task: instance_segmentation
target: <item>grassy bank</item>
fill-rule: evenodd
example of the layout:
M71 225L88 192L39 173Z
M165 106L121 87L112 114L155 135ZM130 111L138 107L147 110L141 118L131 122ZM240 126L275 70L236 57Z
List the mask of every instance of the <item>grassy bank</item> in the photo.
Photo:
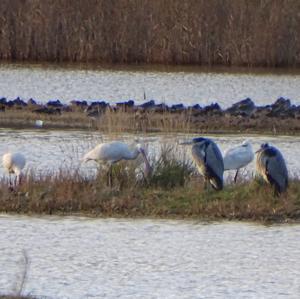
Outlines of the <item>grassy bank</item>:
M214 0L210 1L200 0L183 1L179 0L142 0L115 1L97 0L90 1L56 0L31 1L3 0L0 6L1 17L0 22L0 59L25 61L58 61L124 63L144 63L257 66L296 66L300 64L299 23L300 2L296 0L252 0Z
M121 110L114 111L108 110L104 112L98 117L91 118L82 111L67 112L57 115L40 114L34 113L29 110L8 109L4 112L0 112L0 127L5 128L14 128L18 129L31 128L35 128L35 121L39 119L44 121L44 129L65 129L98 130L104 133L146 133L150 132L167 133L177 132L184 133L214 134L217 133L241 133L254 134L259 133L263 134L300 135L300 123L298 118L290 117L267 117L263 114L253 117L244 117L225 114L216 114L210 113L198 115L188 110L176 113L165 111L160 113L154 112L125 111Z
M247 181L241 181L237 184L227 183L225 189L219 192L204 189L202 180L197 174L193 166L184 160L177 160L169 150L164 152L158 160L152 161L153 173L150 178L144 180L140 167L140 161L122 162L115 165L113 188L106 187L107 178L105 170L99 171L97 177L88 178L76 172L72 174L66 170L58 173L38 176L28 175L21 185L13 192L8 189L7 183L3 178L0 184L0 212L28 214L50 214L67 215L78 214L105 217L134 217L195 218L205 220L220 220L224 219L266 221L279 222L300 220L300 182L297 178L291 182L287 193L278 198L274 197L272 188L255 179Z

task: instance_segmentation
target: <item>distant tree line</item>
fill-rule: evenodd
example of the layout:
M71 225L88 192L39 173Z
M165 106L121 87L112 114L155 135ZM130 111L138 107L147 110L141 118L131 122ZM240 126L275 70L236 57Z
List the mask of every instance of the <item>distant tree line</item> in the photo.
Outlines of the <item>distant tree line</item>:
M267 66L298 66L300 62L300 0L0 0L0 59L23 61L51 61L125 63L193 64L202 65Z

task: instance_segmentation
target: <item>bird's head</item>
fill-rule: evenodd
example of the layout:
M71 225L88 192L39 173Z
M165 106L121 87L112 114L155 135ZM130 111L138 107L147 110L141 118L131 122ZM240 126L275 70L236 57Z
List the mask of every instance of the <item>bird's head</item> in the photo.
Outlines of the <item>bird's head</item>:
M202 137L196 137L198 138L194 138L192 139L192 143L196 144L194 143L200 144L206 141L207 141L207 139Z
M242 142L242 146L245 147L251 147L251 143L247 140L245 140Z
M260 148L255 152L258 153L268 148L269 146L269 144L267 143L262 143L264 144L261 144Z
M145 154L145 150L139 142L136 146L137 149L139 153L143 154L144 156Z
M197 144L195 143L200 144L204 142L208 140L207 139L202 137L196 137L198 138L193 138L190 140L185 141L181 142L178 143L181 145L195 144Z

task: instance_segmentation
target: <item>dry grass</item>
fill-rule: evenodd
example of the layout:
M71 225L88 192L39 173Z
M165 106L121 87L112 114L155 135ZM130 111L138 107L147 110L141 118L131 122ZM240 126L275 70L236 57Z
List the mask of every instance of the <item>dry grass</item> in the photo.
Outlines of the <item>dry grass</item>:
M39 119L44 121L44 128L59 129L69 129L98 130L105 133L145 133L149 132L170 133L175 132L204 134L209 133L255 133L274 134L274 127L277 134L283 134L296 135L300 133L300 124L299 119L295 118L277 117L275 118L262 115L258 117L247 117L233 116L226 114L202 114L188 110L181 112L161 111L163 112L145 111L126 111L121 109L116 111L108 109L98 118L90 118L82 111L64 112L60 115L37 114L27 110L7 109L6 112L0 112L0 126L8 128L33 128L36 120Z
M66 61L85 62L92 61L112 63L157 63L180 64L220 65L269 66L299 66L300 58L299 30L300 22L300 2L296 0L210 0L192 0L188 1L174 0L122 0L118 1L96 0L87 1L73 0L28 0L24 1L14 0L2 0L0 7L1 18L0 23L0 58L9 60L50 61Z

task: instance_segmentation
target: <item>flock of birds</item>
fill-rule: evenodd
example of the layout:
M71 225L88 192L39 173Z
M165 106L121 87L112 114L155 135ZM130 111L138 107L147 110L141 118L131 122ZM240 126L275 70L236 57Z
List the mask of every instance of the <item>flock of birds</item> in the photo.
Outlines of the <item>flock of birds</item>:
M235 183L240 169L246 166L253 160L255 155L249 142L245 142L228 150L223 157L219 148L215 142L208 138L199 137L179 144L192 144L192 156L195 163L200 174L204 177L205 185L210 184L215 190L219 190L223 189L224 183L223 175L225 170L237 170L234 179ZM85 154L81 162L87 162L91 160L109 165L109 170L107 174L108 181L108 185L112 187L112 165L121 160L134 160L141 154L145 163L145 171L144 175L147 177L151 175L152 169L145 152L144 148L139 144L131 146L126 143L117 141L102 143L98 145L92 150ZM256 153L256 171L264 180L274 188L274 194L278 195L286 191L288 186L288 173L285 161L279 150L275 147L266 143L261 145L260 149ZM12 153L10 152L3 155L3 166L10 175L15 173L15 179L13 183L10 176L9 180L10 188L21 183L22 175L22 170L26 163L26 159L22 153Z

